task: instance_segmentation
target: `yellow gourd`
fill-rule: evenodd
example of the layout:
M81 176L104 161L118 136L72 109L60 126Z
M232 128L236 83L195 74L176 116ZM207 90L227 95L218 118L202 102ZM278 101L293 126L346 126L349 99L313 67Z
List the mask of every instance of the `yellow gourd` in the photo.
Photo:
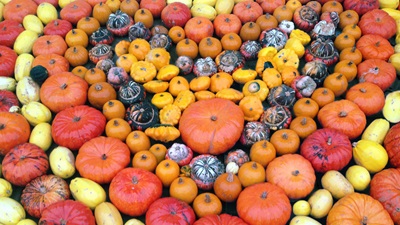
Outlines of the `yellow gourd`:
M262 102L257 96L250 95L242 98L239 103L239 107L240 107L244 114L244 119L247 121L257 121L260 117L261 115L264 111L263 107Z
M262 80L256 79L257 80L252 80L245 83L242 89L244 96L254 96L258 97L261 101L264 101L268 95L269 91L269 89L266 83Z
M152 80L156 77L157 71L156 67L150 62L144 61L139 61L132 63L132 65L130 71L130 75L131 77L134 81L142 84L148 82Z
M160 69L157 74L156 78L159 80L166 81L170 81L170 80L178 75L180 71L178 67L174 65L170 64L168 65L166 65L161 68Z
M154 95L151 100L151 103L157 107L158 109L162 109L165 106L174 102L174 97L168 92L162 92Z
M395 91L391 92L390 93L386 95L384 107L383 106L382 112L385 119L392 123L396 123L400 122L400 90Z
M173 141L180 137L180 131L175 127L171 125L163 124L155 126L151 127L150 127L145 130L145 134L149 137L156 141L167 142Z
M168 89L169 85L169 83L165 81L159 80L154 80L147 82L143 84L144 89L145 87L146 92L152 93L154 94L164 92Z
M192 91L188 90L184 90L180 92L179 93L176 97L176 98L173 103L174 105L178 106L181 110L182 111L186 109L189 105L195 102L195 97Z
M240 84L243 84L249 81L254 80L257 76L258 74L256 70L243 68L240 68L233 72L232 77L234 81Z
M101 203L106 201L106 193L103 187L95 182L89 179L80 177L75 177L77 178L72 179L70 185L69 185L71 192L72 195L75 200L79 201L87 206L91 209L93 210Z
M168 104L161 109L159 113L159 116L161 124L177 125L181 116L181 110L178 105L172 104Z
M233 101L234 103L238 103L244 96L245 95L241 92L233 88L227 88L222 90L221 90L216 93L216 97L218 98L222 98Z
M385 119L381 118L377 118L370 123L364 131L361 138L363 140L368 140L373 141L379 144L382 144L385 137L390 128L390 123Z
M322 187L330 192L335 199L339 199L347 195L347 194L354 193L354 189L350 182L349 182L343 174L338 171L334 170L329 170L323 175L321 179Z
M373 141L367 140L360 140L353 144L353 158L356 164L364 167L371 173L376 173L384 169L388 162L388 154L383 146Z
M217 12L215 8L214 7L207 4L201 3L195 3L197 4L193 4L190 10L192 15L192 17L204 17L210 20L211 21L213 21L217 15Z
M217 15L222 14L230 14L232 11L235 3L234 0L217 0L215 4L215 9L217 13Z

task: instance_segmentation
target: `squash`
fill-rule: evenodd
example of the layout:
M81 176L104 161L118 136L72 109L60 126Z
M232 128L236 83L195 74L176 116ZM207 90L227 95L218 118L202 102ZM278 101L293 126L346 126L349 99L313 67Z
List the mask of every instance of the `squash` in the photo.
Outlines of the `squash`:
M20 33L15 41L14 46L14 51L18 54L26 53L30 53L32 49L33 45L38 38L38 34L35 32L30 30L26 30Z
M383 146L373 141L367 140L361 140L353 144L353 157L356 164L364 167L371 173L376 173L384 169L388 161L388 154Z
M371 177L369 172L365 167L357 165L353 165L348 168L345 175L346 177L353 186L355 190L360 192L365 190L369 185L371 180Z
M72 179L70 185L69 184L71 192L71 193L75 200L82 202L84 204L93 210L94 209L101 203L106 201L106 193L102 186L101 186L97 183L89 179L80 177L75 177L77 178Z
M325 217L329 212L333 204L333 198L331 194L328 190L324 189L318 189L318 190L312 193L308 200L308 202L311 206L311 210L310 215L314 218L319 219Z
M34 56L28 53L21 53L17 58L14 69L14 78L18 81L20 81L23 77L31 75L30 74L30 70L31 70L34 57Z
M27 30L29 30L34 32L39 35L42 34L43 34L44 28L42 21L35 15L26 15L23 20L23 27Z
M217 0L214 7L217 13L217 15L224 14L231 14L234 6L235 4L234 0Z
M159 124L161 125L156 125L146 128L145 131L144 131L147 136L154 140L164 142L168 142L173 141L180 137L180 131L175 127L171 125L165 124Z
M290 225L322 225L322 224L310 217L306 216L296 216L292 218L289 224Z
M24 209L22 205L17 201L9 197L0 197L0 223L5 225L12 224L17 224L18 222L26 217L26 214Z
M46 122L48 123L52 120L52 115L50 109L43 104L39 102L32 101L22 106L21 111L22 114L28 121L32 126L36 126L37 124Z
M1 76L0 79L0 90L6 90L10 91L15 92L16 88L16 84L17 84L16 80L12 77L5 77Z
M216 9L209 5L202 3L196 3L198 4L193 4L190 11L191 11L192 17L204 17L210 20L211 21L213 21L217 15L217 13Z
M12 195L13 191L12 184L8 181L6 179L0 178L0 197L10 197Z
M32 129L31 134L28 142L36 145L43 149L45 151L47 151L50 147L52 143L51 128L51 127L50 123L44 122L38 124Z
M387 94L385 100L385 104L382 110L383 115L385 119L392 123L396 123L400 122L400 90L396 91L394 91Z
M59 146L54 148L51 152L49 156L49 162L52 173L64 179L71 178L74 174L76 169L75 168L75 157L70 149L69 149L65 147Z
M107 224L119 225L123 225L123 222L122 217L119 211L118 210L112 203L108 202L103 202L96 206L94 210L95 220L96 218L96 223L100 225Z
M390 124L386 119L382 118L377 118L370 123L364 131L361 137L362 140L368 140L373 141L379 144L382 144L385 137L390 128Z
M30 102L34 101L38 102L40 99L39 91L40 89L39 85L36 82L35 83L31 77L25 77L19 81L16 87L16 94L18 98L19 101L23 104L27 104Z
M323 175L321 179L322 187L330 192L335 199L339 199L349 194L354 193L354 189L350 182L347 180L345 176L338 171L336 170L332 170L328 171Z

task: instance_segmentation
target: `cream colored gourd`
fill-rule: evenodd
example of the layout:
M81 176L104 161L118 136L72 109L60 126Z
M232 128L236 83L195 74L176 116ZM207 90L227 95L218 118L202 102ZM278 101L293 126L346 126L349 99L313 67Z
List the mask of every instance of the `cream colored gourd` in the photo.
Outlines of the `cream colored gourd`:
M311 211L311 206L309 202L303 199L301 200L299 200L294 203L292 209L293 207L293 214L297 216L306 216L310 215Z
M345 175L356 191L363 191L369 186L371 179L370 173L369 172L365 167L358 165L354 165L350 167L347 170Z
M396 73L399 74L400 74L400 53L398 52L393 54L392 54L389 59L389 62L393 65L396 70ZM399 51L400 45L396 44L395 49L395 53L396 51L396 45L398 49L397 51ZM400 34L399 34L395 37L400 37ZM396 39L397 41L397 38Z
M381 9L389 14L392 18L396 20L400 19L400 11L396 9L385 7L387 8L381 8Z
M51 152L49 156L49 161L50 167L53 173L54 174L64 179L65 179L69 178L73 176L76 170L75 165L75 158L71 150L65 147L59 146L54 148Z
M52 143L51 128L51 124L45 122L37 124L33 129L32 129L29 140L29 143L35 144L36 145L43 149L45 151L47 151L50 147Z
M97 225L123 225L123 220L121 215L117 208L111 203L109 202L103 202L96 206L96 207L94 211L96 222Z
M310 204L311 208L310 216L314 218L319 219L325 217L329 212L332 207L333 203L333 200L332 195L328 190L324 189L319 189L316 191L309 197L308 202Z
M20 220L25 219L26 215L25 211L22 205L17 201L9 197L0 197L0 224L9 225L13 225L17 224Z
M368 140L373 141L379 144L382 144L385 137L390 128L390 124L386 119L382 118L377 118L370 123L364 131L361 138L363 140Z
M13 191L13 189L11 183L5 179L1 178L0 179L0 197L10 197L12 195Z
M378 0L379 4L379 8L385 8L396 9L397 11L397 7L399 6L399 0Z
M382 110L383 115L385 119L392 123L396 123L400 122L400 90L396 90L398 91L394 91L386 95L385 102L385 104Z
M24 77L17 83L16 90L16 94L19 101L23 104L28 104L29 102L36 101L36 102L40 101L40 97L39 93L40 89L39 85L30 77Z
M51 4L47 2L43 2L39 4L37 10L37 14L38 18L42 21L42 23L46 25L52 21L58 18L58 13L56 8Z
M137 219L133 218L134 219L131 219L127 221L126 221L124 225L145 225L144 223Z
M23 19L23 27L27 30L28 30L32 31L39 35L42 34L43 34L44 28L42 21L35 15L26 15Z
M215 4L215 9L217 13L217 15L222 14L228 14L232 13L233 8L235 3L234 0L217 0Z
M22 106L21 110L21 114L25 117L32 126L35 126L40 123L48 123L50 122L52 118L52 114L49 108L47 107L43 104L39 102L33 101L30 102Z
M217 15L217 12L214 7L203 3L196 3L198 4L193 4L192 8L191 6L191 11L192 17L204 17L212 21L214 20Z
M63 8L70 3L75 1L77 0L58 0L58 4L61 9Z
M335 199L339 199L347 195L347 194L354 193L354 189L350 182L347 180L345 176L338 171L334 170L329 170L331 171L328 171L323 175L321 179L322 187L330 192Z
M38 39L38 33L34 31L28 29L21 32L17 37L14 43L14 45L13 47L15 52L19 55L23 53L31 53L34 42Z
M24 219L20 221L15 225L37 225L37 224L34 220L30 219Z
M89 179L81 177L77 177L73 179L72 178L70 185L69 185L71 192L72 195L75 200L79 201L87 206L91 209L93 210L101 203L106 201L106 193L102 186L95 182Z
M290 225L323 225L314 219L308 216L296 216L292 218L289 224Z
M193 2L192 6L196 4L199 4L200 3L209 5L213 7L216 5L216 1L218 0L193 0Z
M16 81L20 81L22 78L30 75L30 71L32 67L32 63L34 59L34 57L32 54L28 53L21 53L17 58L14 69L14 76L16 80Z
M192 4L192 0L167 0L167 4L170 4L175 2L179 2L185 4L187 6L189 7L187 8L191 8Z
M383 146L373 141L367 140L360 140L357 142L353 143L353 158L356 164L364 167L371 173L376 173L384 169L388 162L388 154Z
M0 90L6 90L10 91L15 92L16 88L16 84L17 84L16 80L12 77L1 77L0 75Z

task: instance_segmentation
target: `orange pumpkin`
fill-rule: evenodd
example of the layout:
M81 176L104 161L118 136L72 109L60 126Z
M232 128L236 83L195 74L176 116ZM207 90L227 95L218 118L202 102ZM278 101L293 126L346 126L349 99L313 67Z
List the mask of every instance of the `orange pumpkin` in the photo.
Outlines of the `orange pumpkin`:
M363 82L353 85L347 92L345 98L357 104L360 108L365 114L366 116L370 116L375 114L381 111L385 103L385 97L384 93L380 88L380 87L373 83L367 82Z
M11 149L17 145L24 143L28 141L30 136L30 126L27 120L21 114L8 112L0 112L0 136L3 138L0 138L0 155L6 155Z
M183 112L179 124L179 128L183 142L187 145L194 151L201 154L212 154L216 155L221 154L233 147L240 137L244 126L244 114L238 105L229 100L218 98L213 98L213 99L198 101L189 105Z
M32 49L33 56L37 56L41 54L50 54L52 53L57 54L63 56L65 52L67 49L67 45L63 38L59 35L44 35L40 37L34 42Z
M63 72L68 72L70 67L68 60L63 56L54 53L50 53L52 54L39 55L35 57L32 63L32 68L38 65L40 65L46 68L49 76L57 75Z
M213 188L215 193L222 201L227 202L232 202L236 200L242 190L242 185L239 179L236 174L230 173L224 173L217 177L217 179L215 180Z
M266 140L262 140L255 142L251 147L249 156L251 161L253 161L257 162L265 168L266 168L269 163L276 157L276 150L273 144L270 142Z
M293 153L297 152L300 145L300 138L297 133L293 130L287 129L279 129L281 130L276 130L271 136L270 141L274 146L278 155L281 155Z
M193 204L193 209L196 215L200 218L205 216L214 214L215 215L219 215L222 211L222 204L219 198L214 194L209 192L205 192L205 193L200 194L194 199Z
M238 176L239 180L244 188L258 183L262 183L265 182L266 177L265 176L265 171L264 167L260 164L256 162L252 161L248 161L243 164L243 165L239 167Z
M373 83L377 85L384 91L390 87L396 79L396 71L393 65L381 59L367 59L360 63L357 68L358 69L357 76L360 82L369 82Z

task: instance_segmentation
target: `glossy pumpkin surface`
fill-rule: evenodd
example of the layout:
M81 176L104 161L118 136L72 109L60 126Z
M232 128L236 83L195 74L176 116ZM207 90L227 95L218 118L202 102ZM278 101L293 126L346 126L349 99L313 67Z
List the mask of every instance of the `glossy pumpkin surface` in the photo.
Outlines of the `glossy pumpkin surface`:
M28 122L21 114L8 112L0 112L0 134L2 138L0 140L0 155L5 155L14 147L18 145L27 142L29 139L30 133L30 126Z
M167 225L180 224L193 224L195 220L195 214L192 208L189 204L175 198L169 197L165 197L157 200L152 203L146 213L146 224L151 225L163 224Z

